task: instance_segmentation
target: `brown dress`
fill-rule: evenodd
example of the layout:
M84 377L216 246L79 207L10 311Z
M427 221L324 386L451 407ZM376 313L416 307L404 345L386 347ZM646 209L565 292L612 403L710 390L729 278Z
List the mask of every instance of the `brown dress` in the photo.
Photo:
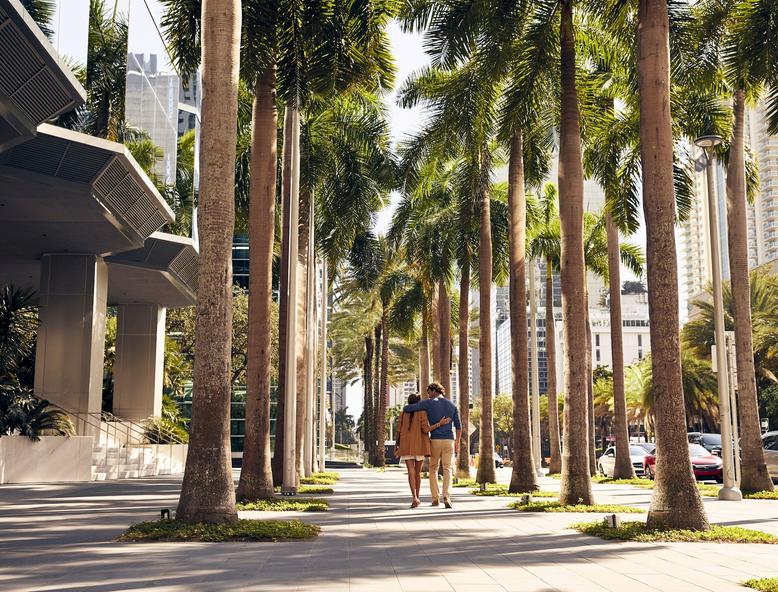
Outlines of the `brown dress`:
M397 433L397 443L399 450L399 456L430 456L429 422L426 411L417 411L413 413L407 413L403 412L400 417Z

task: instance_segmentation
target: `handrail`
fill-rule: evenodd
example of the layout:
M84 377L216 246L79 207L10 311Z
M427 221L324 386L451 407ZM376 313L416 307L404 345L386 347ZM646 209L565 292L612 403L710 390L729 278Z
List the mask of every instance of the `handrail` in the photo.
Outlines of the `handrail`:
M148 441L146 434L149 427L136 421L119 417L107 411L93 412L74 411L50 402L50 405L73 416L77 419L82 419L85 425L92 427L109 436L108 430L103 427L102 423L113 424L115 439L119 431L116 424L120 424L126 437L125 444L156 444ZM159 424L155 424L153 429L159 432L173 444L187 444L180 437L171 430Z

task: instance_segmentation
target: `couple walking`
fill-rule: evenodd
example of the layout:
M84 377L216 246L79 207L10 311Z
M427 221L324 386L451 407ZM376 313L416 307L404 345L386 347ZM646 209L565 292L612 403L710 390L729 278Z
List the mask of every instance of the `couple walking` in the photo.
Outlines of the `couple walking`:
M418 394L411 395L400 417L394 454L404 461L408 470L408 479L413 499L411 509L420 505L419 497L422 465L425 457L429 457L429 478L432 506L439 506L441 500L437 479L438 467L442 462L443 470L443 483L442 500L446 508L452 508L449 493L452 474L452 461L459 448L461 433L461 424L457 408L445 395L443 387L437 383L431 383L426 390L427 400L422 400Z

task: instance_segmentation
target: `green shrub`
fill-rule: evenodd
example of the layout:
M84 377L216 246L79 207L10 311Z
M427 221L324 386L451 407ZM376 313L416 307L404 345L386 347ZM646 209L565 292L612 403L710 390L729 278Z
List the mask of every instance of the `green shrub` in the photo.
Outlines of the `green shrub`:
M27 437L34 441L39 441L41 436L50 435L70 436L75 434L75 429L67 413L50 405L49 401L39 398L27 389L12 385L0 385L0 436L16 434Z
M165 520L135 524L118 537L117 541L191 541L214 542L239 541L273 541L295 539L308 539L317 536L321 530L318 526L305 523L299 520L280 521L276 520L242 520L230 524L185 523L174 520Z

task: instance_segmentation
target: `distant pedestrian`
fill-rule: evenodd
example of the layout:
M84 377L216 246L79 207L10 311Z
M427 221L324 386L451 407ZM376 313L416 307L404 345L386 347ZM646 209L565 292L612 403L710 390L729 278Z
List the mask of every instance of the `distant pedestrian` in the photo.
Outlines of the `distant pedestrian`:
M411 509L417 507L420 503L420 492L421 468L425 458L430 456L431 450L429 432L450 422L451 417L444 417L431 426L428 420L427 411L417 411L415 412L403 412L400 416L394 453L395 456L405 463L408 470L408 480L412 495ZM408 396L408 404L418 403L422 398L417 394Z

